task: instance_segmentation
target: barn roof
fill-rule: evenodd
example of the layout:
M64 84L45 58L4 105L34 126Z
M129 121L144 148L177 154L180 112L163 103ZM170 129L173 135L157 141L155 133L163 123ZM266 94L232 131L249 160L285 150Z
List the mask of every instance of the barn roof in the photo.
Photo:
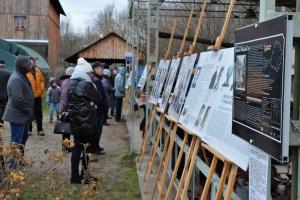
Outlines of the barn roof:
M66 15L61 4L59 0L51 0L51 1L60 14L64 15L65 17Z
M72 63L76 63L77 59L81 56L79 55L88 51L92 48L96 46L96 45L101 46L101 48L107 49L111 48L111 44L108 44L105 42L108 38L113 37L117 38L124 44L120 44L118 45L126 46L126 40L115 32L112 32L101 38L92 43L86 47L82 49L65 59L67 62ZM94 61L99 60L111 62L115 61L118 62L122 62L124 61L124 57L125 51L123 52L119 51L117 54L113 52L106 51L106 52L101 55L95 53L95 54L88 56L82 56L87 60Z

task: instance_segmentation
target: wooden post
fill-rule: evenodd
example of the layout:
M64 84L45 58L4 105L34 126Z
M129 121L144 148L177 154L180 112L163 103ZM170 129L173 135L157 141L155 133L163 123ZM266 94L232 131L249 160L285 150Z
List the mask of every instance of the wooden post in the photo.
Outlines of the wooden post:
M184 186L182 196L181 194L181 199L185 199L186 198L188 189L190 184L190 180L194 169L196 160L199 147L199 146L201 142L200 138L197 138L197 139L193 153L191 161L189 168L189 170L185 181L185 185Z
M182 41L181 44L179 51L177 53L177 57L182 57L183 55L183 50L185 43L189 28L191 23L192 17L194 13L194 9L192 8L190 12L189 19L188 17L187 27L186 25L184 36Z
M234 189L234 185L237 173L238 168L237 165L233 164L231 168L231 171L229 177L227 188L224 200L231 200L231 195Z
M216 50L220 49L225 36L225 34L227 30L228 26L232 13L234 5L236 0L231 0L230 3L227 13L224 23L221 34L217 37L215 45L211 47L209 47L209 49L214 50Z
M142 161L145 151L146 145L147 145L147 141L151 131L150 131L152 128L153 123L156 113L156 107L154 107L150 113L150 118L149 122L146 127L143 140L142 141L142 142L138 156L137 161L138 162L140 162L139 169L140 169Z
M173 125L173 122L171 122L168 133L167 132L167 137L165 143L164 148L161 159L159 165L157 172L156 177L159 177L159 175L161 171L163 166L163 162L164 162L166 156L169 143L170 139L170 129ZM145 188L148 188L149 179L147 179L145 183Z
M184 168L182 174L178 187L178 188L175 199L178 200L181 193L181 190L185 180L185 177L187 173L189 168L189 164L193 153L193 149L194 149L197 138L196 137L198 136L193 135L192 141L191 144L189 151L188 156L186 160Z
M149 179L151 171L152 171L152 166L154 159L156 155L156 151L159 143L162 131L165 115L162 113L160 117L160 118L159 122L158 127L155 134L155 140L154 145L152 145L151 151L149 156L148 159L147 166L144 174L144 178L143 180L145 181L147 176L147 179ZM151 170L148 170L149 169Z
M174 22L171 35L168 45L168 47L165 55L164 58L166 61L169 57L169 55L171 48L174 36L175 30L177 23L177 17L176 19L175 17Z
M201 11L197 26L193 42L191 46L190 45L188 54L191 55L193 53L197 40L198 37L201 31L201 28L204 16L207 3L207 0L204 0L203 2Z
M214 154L213 158L209 171L205 184L203 191L202 190L201 200L206 200L207 198L208 193L210 188L211 183L215 170L218 160L218 159Z
M162 175L161 180L159 174L157 174L158 176L156 178L155 184L153 190L152 189L151 200L155 199L154 198L154 197L157 187L160 192L160 188L161 182L162 182L166 180L168 166L170 162L172 155L172 150L175 142L175 138L174 133L178 132L177 131L177 124L174 124L173 130L169 133L170 137L170 142L168 147L167 154L165 161L165 165L163 167Z
M173 173L170 180L166 195L166 200L170 199L171 193L175 179L176 179L177 174L182 158L184 151L187 141L188 137L188 133L185 132L184 138L183 141L182 146L178 155L175 166Z
M220 180L216 195L216 200L221 200L223 192L223 190L225 183L226 180L229 172L230 166L231 162L230 164L228 161L225 161L224 164Z

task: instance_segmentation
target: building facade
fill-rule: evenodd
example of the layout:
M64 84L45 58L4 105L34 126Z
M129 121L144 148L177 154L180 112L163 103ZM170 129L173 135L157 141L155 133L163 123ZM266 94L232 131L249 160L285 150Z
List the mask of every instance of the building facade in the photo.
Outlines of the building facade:
M35 50L43 56L48 62L52 69L56 68L60 60L60 14L65 15L65 13L59 1L60 0L1 0L0 13L0 38L10 41L16 42L29 47Z

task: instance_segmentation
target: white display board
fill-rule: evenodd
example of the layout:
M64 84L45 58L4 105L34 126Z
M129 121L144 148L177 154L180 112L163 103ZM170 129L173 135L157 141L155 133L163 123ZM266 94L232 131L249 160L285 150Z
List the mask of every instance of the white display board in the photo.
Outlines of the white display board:
M144 68L142 75L140 78L140 79L137 86L139 88L142 90L144 89L146 81L147 81L147 64Z
M163 87L163 85L167 76L168 71L170 63L170 60L160 60L156 73L155 78L155 82L154 80L153 86L149 99L149 103L155 104L155 106L158 102L159 97L160 98L161 91Z
M181 66L176 83L173 94L170 101L170 106L168 110L168 115L170 115L173 119L178 120L183 106L185 101L187 91L195 64L197 56L197 54L192 54L192 55L184 57Z
M162 111L165 111L165 109L168 103L170 95L172 91L173 87L176 77L178 69L180 64L181 58L175 58L177 59L172 59L169 71L168 72L168 73L164 89L162 96L161 104L159 104L159 108L160 107Z
M270 198L270 191L271 183L270 185L271 179L271 165L270 156L259 149L252 145L251 145L250 149L249 160L249 200L269 200Z
M179 119L179 122L198 136L205 142L220 152L236 164L242 169L246 170L248 166L248 158L249 150L248 143L236 136L232 134L232 114L233 92L233 81L234 59L234 48L230 48L217 51L204 52L200 54L200 57L196 69L196 74L194 77Z

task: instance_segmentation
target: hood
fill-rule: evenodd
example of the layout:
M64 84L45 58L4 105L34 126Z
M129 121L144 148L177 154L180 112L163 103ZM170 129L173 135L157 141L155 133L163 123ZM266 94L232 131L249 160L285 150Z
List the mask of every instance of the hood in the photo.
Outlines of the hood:
M74 71L71 77L71 79L82 79L88 82L92 82L91 78L81 66L76 66Z
M16 65L15 70L24 75L25 75L29 72L30 72L29 64L30 60L27 56L17 56L16 61Z

